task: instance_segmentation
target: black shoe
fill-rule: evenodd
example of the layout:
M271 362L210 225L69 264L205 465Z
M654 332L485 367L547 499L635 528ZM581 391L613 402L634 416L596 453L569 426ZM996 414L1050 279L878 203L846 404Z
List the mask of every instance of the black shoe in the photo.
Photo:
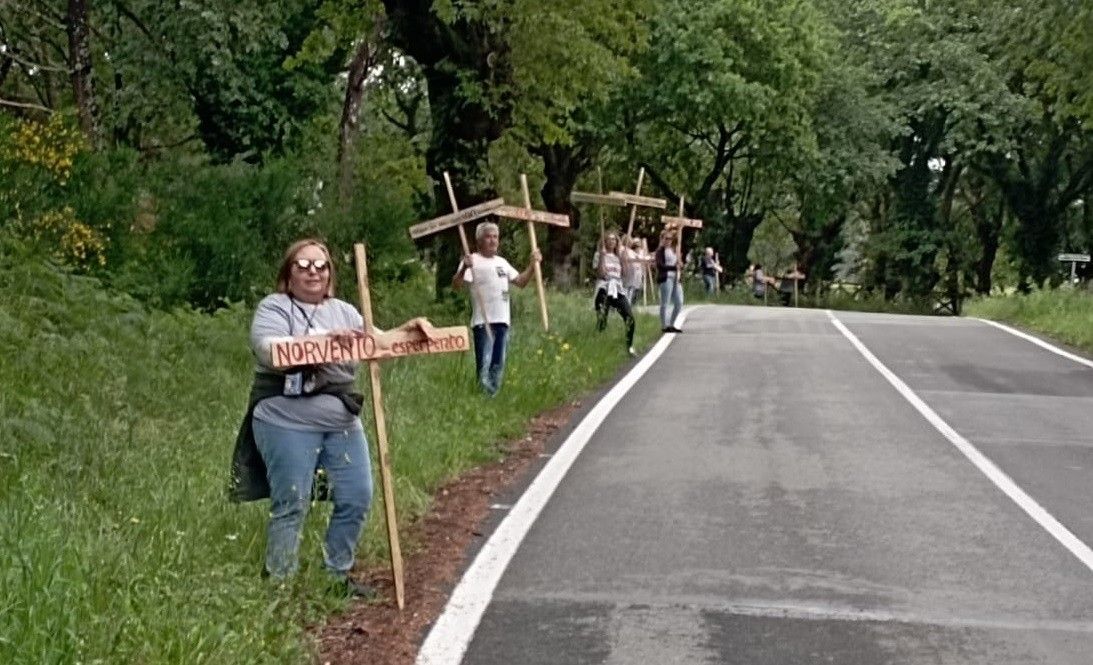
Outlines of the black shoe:
M663 327L662 329L662 333L665 333L672 332L672 328L670 327Z
M684 331L676 327L672 326L668 328L668 332L677 333L681 333Z
M379 596L378 592L372 586L347 578L334 580L331 585L331 589L337 593L342 594L348 598L357 598L365 600L376 600Z

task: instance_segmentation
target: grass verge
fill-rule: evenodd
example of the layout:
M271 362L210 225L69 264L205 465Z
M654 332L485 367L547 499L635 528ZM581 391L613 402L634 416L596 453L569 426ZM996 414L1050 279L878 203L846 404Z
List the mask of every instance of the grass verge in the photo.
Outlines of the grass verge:
M273 587L259 578L268 503L231 506L224 497L230 451L245 402L253 364L246 343L251 311L237 305L209 315L186 310L158 312L102 290L95 281L71 276L0 247L0 352L0 426L0 663L179 663L306 662L315 654L305 626L316 625L345 602L323 592L319 544L328 506L316 505L305 530L299 578L289 587ZM498 399L484 399L474 387L471 354L401 359L384 365L383 376L400 522L404 526L426 511L433 489L452 476L501 454L501 441L519 434L531 415L577 397L613 376L627 359L617 316L604 334L595 334L590 297L551 294L552 333L543 333L532 288L514 298L515 329L505 386ZM365 565L381 562L386 549L377 499L359 555ZM389 290L388 309L434 315L435 324L456 324L451 307L414 307ZM658 333L652 318L640 317L636 347L647 348ZM421 289L406 287L415 302Z
M965 315L1009 323L1045 334L1089 353L1093 353L1093 294L1087 291L1071 289L1039 290L1030 293L980 298L966 304Z

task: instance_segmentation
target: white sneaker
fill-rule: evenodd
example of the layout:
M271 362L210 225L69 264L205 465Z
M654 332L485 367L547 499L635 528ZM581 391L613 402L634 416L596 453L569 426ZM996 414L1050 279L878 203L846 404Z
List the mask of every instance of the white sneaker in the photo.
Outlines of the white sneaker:
M628 352L631 357L635 357L637 354L634 348L633 346L629 347Z

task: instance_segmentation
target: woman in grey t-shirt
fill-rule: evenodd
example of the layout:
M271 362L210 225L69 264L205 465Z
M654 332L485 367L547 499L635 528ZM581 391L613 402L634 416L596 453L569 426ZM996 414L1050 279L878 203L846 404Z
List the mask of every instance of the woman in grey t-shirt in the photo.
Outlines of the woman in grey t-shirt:
M296 573L301 530L311 502L316 471L324 469L334 505L323 545L324 564L337 583L352 595L369 595L372 590L348 579L357 543L369 509L373 492L367 443L359 417L361 398L353 389L357 362L276 369L270 363L270 346L277 338L325 333L337 338L364 335L362 317L352 305L334 297L334 268L328 249L317 240L306 239L289 246L278 272L277 291L260 301L251 326L250 340L257 362L250 420L254 443L264 464L271 503L264 571L273 578L284 579Z

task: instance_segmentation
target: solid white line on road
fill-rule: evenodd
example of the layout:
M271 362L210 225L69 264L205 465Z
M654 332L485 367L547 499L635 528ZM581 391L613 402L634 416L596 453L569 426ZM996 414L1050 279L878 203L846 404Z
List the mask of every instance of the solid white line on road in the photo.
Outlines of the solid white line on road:
M985 319L977 318L976 320L994 327L1026 340L1038 346L1058 355L1093 369L1093 361L1059 348L1036 337L997 322Z
M566 439L484 545L454 590L443 612L434 625L423 644L417 658L418 665L456 665L460 663L500 579L520 544L554 491L589 440L616 405L666 350L677 335L669 334L663 336L653 347L593 408ZM693 308L680 313L679 324L683 322Z
M945 421L897 376L882 363L829 309L828 315L835 326L879 373L924 417L1002 491L1088 568L1093 571L1093 550L1064 526L1015 483L1011 478Z

